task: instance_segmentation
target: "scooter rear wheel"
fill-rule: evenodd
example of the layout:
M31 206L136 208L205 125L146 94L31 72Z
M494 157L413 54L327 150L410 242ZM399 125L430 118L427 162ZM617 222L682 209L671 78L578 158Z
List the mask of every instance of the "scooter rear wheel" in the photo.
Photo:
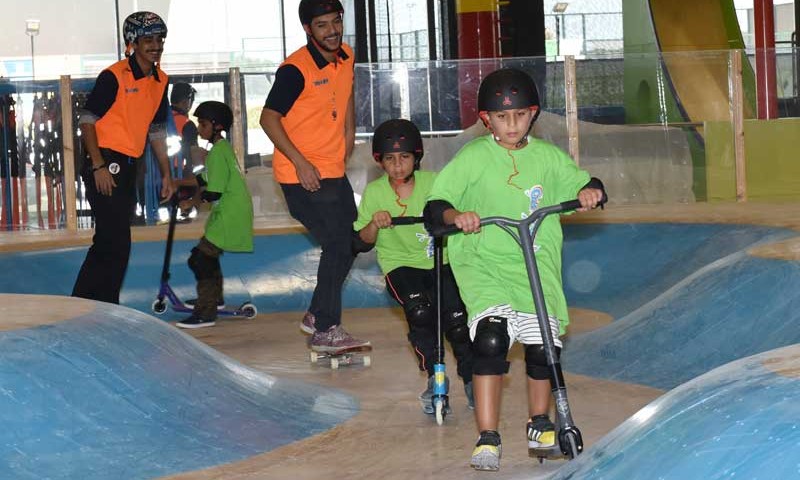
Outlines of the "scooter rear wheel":
M247 302L240 307L240 310L245 317L249 319L255 318L257 315L257 309L255 305L249 302Z

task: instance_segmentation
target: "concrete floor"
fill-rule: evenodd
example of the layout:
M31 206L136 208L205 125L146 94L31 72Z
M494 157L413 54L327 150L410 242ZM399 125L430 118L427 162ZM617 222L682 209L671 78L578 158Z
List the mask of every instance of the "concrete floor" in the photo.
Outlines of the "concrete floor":
M342 367L338 370L310 364L304 336L298 328L299 312L262 315L253 320L222 320L213 328L189 331L191 335L219 351L253 368L271 374L342 389L361 400L361 412L349 421L322 434L237 463L169 477L175 479L315 479L331 477L400 479L419 478L455 479L490 476L494 479L542 478L562 465L564 460L548 460L542 465L528 456L524 427L527 420L523 360L518 345L512 349L512 368L505 382L500 429L503 439L503 456L500 473L492 474L473 472L468 464L477 433L472 411L467 408L460 381L452 381L451 396L452 413L441 427L421 412L417 395L424 389L425 376L417 371L414 357L405 338L406 326L399 309L362 309L346 311L344 324L354 335L371 340L373 347L371 367ZM588 447L663 392L656 389L567 374L566 381L575 420ZM574 332L593 328L606 322L603 316L592 312L572 310ZM453 358L448 354L449 375L455 376Z

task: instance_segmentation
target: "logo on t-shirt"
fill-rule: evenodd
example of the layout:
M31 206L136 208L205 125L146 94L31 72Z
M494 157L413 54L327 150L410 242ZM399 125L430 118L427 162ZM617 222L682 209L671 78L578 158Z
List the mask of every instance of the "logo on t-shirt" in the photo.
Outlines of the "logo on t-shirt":
M543 189L541 185L534 185L530 190L525 190L525 194L530 200L529 204L530 206L529 213L535 210L539 207L540 202L543 197Z
M538 209L542 199L544 195L543 192L543 187L540 185L534 185L530 190L525 190L525 194L529 199L529 212L523 212L522 217L523 219L528 217L530 213ZM534 244L534 252L538 252L541 246ZM531 229L533 226L531 224Z
M427 258L433 257L434 250L433 237L426 233L416 233L417 240L421 243L426 243L425 250L426 248L426 254Z

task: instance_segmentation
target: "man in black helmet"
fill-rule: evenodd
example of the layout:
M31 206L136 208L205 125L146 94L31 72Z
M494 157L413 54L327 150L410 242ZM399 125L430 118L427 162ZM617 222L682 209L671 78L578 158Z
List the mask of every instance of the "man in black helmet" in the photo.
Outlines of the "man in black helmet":
M126 44L126 58L110 66L99 75L84 107L80 112L79 125L88 156L81 173L95 220L95 235L73 289L73 296L119 304L119 296L128 263L131 245L130 216L135 200L136 161L144 152L148 139L158 161L162 176L161 197L168 198L173 194L173 189L166 144L166 125L169 106L167 99L168 76L158 67L167 33L165 22L155 13L142 11L128 15L123 26L123 34Z
M274 144L273 173L280 184L291 215L304 225L322 249L315 288L311 303L300 326L303 331L312 334L311 348L322 352L369 345L369 343L352 337L341 326L341 305L342 287L354 260L352 249L352 224L357 214L352 188L345 174L345 163L353 148L355 136L355 123L353 99L353 53L350 47L342 42L343 25L342 20L343 8L339 0L301 0L299 8L299 15L308 39L307 45L292 53L277 71L274 84L265 103L260 122L262 127Z

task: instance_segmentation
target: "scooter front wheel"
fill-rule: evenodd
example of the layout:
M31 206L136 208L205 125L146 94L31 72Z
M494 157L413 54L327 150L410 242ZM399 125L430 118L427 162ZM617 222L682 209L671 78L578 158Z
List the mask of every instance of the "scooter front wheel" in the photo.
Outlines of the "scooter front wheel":
M151 306L153 313L160 315L166 312L167 308L167 304L166 303L163 299L158 299L154 300Z
M435 415L436 421L438 425L442 425L444 421L446 414L444 406L444 402L440 399L436 399L434 402Z
M571 460L581 453L583 449L583 444L581 435L577 428L573 428L569 429L561 434L559 440L561 447L562 453L566 455Z

